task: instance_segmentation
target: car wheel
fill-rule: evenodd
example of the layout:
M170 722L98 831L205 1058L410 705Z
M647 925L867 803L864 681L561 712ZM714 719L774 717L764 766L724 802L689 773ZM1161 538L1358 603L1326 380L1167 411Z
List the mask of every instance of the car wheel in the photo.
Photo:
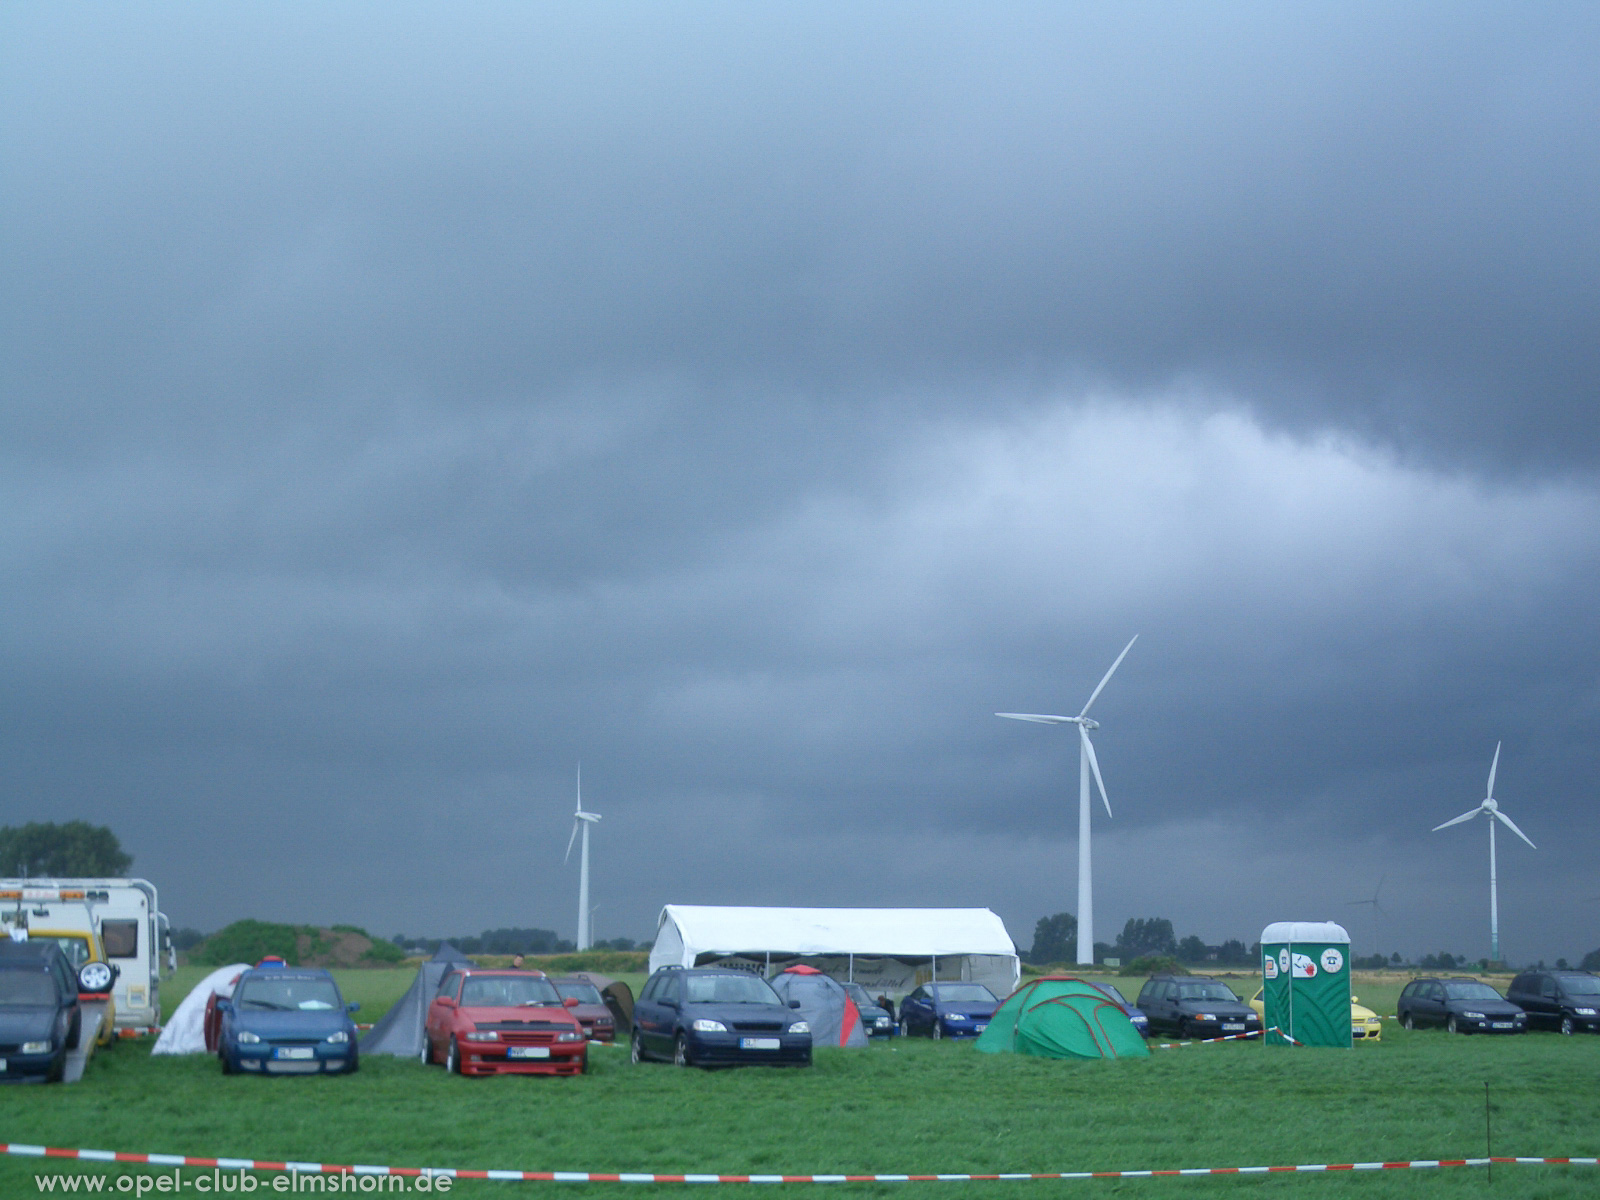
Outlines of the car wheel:
M1408 1013L1402 1019L1401 1023L1404 1029L1411 1031L1415 1031L1415 1024L1413 1016Z
M1573 1020L1570 1016L1563 1016L1560 1023L1559 1032L1563 1035L1569 1036L1573 1035L1575 1028Z
M1447 1018L1446 1027L1447 1031L1451 1034L1456 1034L1461 1032L1458 1026L1456 1015L1452 1014Z
M930 1036L933 1040L942 1040L944 1036L944 1032L942 1022L936 1017L931 1027Z
M680 1032L675 1040L673 1061L675 1066L682 1067L688 1067L692 1065L686 1034Z
M46 1078L47 1082L60 1083L64 1078L68 1051L65 1047L52 1063Z
M641 1063L644 1059L644 1053L642 1047L640 1036L637 1030L634 1030L630 1039L630 1059L632 1063L637 1064Z
M902 1017L899 1023L898 1031L901 1038L908 1038L911 1036L911 1029L909 1021L906 1018Z
M432 1047L431 1041L424 1030L419 1056L420 1065L427 1066L432 1065L433 1061Z
M448 1073L455 1074L462 1074L462 1065L458 1043L455 1036L451 1036L448 1045L445 1066Z
M225 1051L219 1050L218 1057L220 1061L222 1074L227 1075L231 1075L235 1073L234 1065L230 1057Z

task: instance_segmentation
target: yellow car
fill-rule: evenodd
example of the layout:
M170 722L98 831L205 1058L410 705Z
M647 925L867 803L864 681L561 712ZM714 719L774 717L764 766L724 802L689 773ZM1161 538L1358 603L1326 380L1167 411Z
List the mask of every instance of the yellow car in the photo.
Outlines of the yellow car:
M1351 1015L1352 1037L1354 1041L1376 1041L1381 1039L1381 1020L1373 1011L1359 1004L1356 996L1351 997ZM1258 990L1248 1003L1265 1025L1263 988Z
M87 931L67 929L33 928L28 931L29 940L54 942L61 947L74 972L90 961L106 962L106 957L96 934ZM96 1044L102 1048L108 1045L115 1039L115 1004L109 991L102 997L92 997L97 1001L103 1000L106 1007L105 1017L96 1038Z

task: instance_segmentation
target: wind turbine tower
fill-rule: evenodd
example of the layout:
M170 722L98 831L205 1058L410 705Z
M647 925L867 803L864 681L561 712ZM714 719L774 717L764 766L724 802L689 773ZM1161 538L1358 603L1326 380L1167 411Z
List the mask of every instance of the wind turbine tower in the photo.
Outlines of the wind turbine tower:
M1502 962L1498 938L1498 910L1497 887L1496 839L1495 820L1502 822L1533 849L1537 848L1507 815L1499 810L1499 806L1493 795L1497 767L1501 744L1497 742L1486 789L1486 797L1476 808L1433 828L1437 831L1469 820L1483 813L1489 816L1490 917L1491 921L1491 961Z
M589 950L591 943L591 909L589 903L589 834L591 825L602 820L600 815L583 811L581 800L581 766L580 762L577 777L577 800L572 831L564 860L569 861L573 846L581 827L582 841L580 852L580 877L576 947L578 951Z
M1113 663L1076 717L1040 714L996 713L999 717L1048 724L1069 724L1078 726L1080 742L1077 932L1077 964L1092 965L1094 960L1094 933L1092 893L1091 808L1090 778L1092 773L1108 815L1112 814L1089 732L1099 728L1099 723L1087 717L1087 713L1138 638L1136 634Z

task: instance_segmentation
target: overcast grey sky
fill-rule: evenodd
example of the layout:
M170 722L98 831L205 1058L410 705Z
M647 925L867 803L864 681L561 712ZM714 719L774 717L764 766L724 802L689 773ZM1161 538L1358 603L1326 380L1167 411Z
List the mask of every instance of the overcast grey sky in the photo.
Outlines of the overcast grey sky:
M1487 834L1481 823L1428 832L1478 801L1500 739L1499 799L1540 849L1501 839L1502 946L1512 960L1575 958L1600 945L1600 631L1600 73L1600 14L1593 5L64 4L0 10L4 350L0 762L7 822L83 818L113 826L177 923L213 928L244 915L435 935L511 924L576 929L576 869L562 864L579 758L592 811L597 936L650 937L662 903L989 905L1025 948L1038 916L1075 907L1076 751L1070 731L995 720L995 710L1075 712L1130 635L1142 637L1094 710L1115 819L1096 822L1097 932L1136 916L1170 916L1180 935L1253 940L1272 919L1345 920L1366 954L1375 930L1360 900L1385 876L1379 950L1487 953Z

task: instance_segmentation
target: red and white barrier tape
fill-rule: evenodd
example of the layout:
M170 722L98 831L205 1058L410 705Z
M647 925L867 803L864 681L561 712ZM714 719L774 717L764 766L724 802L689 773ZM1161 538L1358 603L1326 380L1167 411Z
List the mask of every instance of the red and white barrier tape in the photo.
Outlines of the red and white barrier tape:
M800 1183L1020 1181L1387 1170L1504 1165L1600 1166L1600 1157L1504 1157L1206 1168L987 1174L806 1174L802 1175L682 1174L630 1172L571 1172L398 1167L274 1161L69 1149L10 1143L0 1145L0 1151L7 1155L174 1167L190 1167L312 1174L338 1174L473 1179L538 1182L679 1183Z
M1262 1031L1258 1030L1240 1034L1227 1035L1222 1037L1172 1043L1166 1043L1152 1044L1150 1048L1178 1048L1186 1046L1255 1038L1262 1035Z

